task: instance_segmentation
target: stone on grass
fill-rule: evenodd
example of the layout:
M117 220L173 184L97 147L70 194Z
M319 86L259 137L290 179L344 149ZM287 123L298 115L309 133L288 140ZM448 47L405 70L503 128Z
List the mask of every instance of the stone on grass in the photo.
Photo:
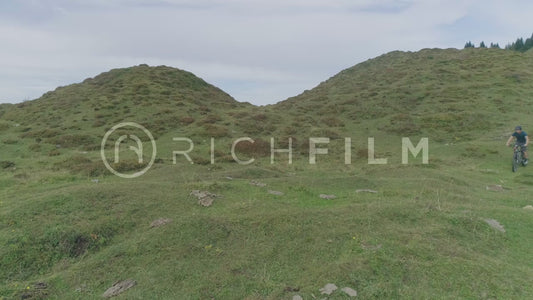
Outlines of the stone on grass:
M32 285L33 288L31 290L29 287L20 294L20 299L47 299L48 297L48 289L47 291L48 286L47 283L43 282L37 282Z
M297 292L301 289L298 287L296 287L288 286L284 288L284 291L287 292Z
M47 283L45 282L37 282L33 284L33 288L36 289L46 289L47 287Z
M523 208L523 209L528 210L533 210L533 206L532 205L528 205L524 207Z
M218 195L211 193L207 191L193 190L190 195L197 197L198 201L198 204L203 205L201 206L207 207L211 206L213 204L214 200Z
M292 298L292 300L303 300L303 298L299 295L294 295Z
M321 293L322 294L331 295L336 289L337 291L337 286L335 284L329 283L324 286L324 287L319 290Z
M376 193L379 191L368 189L358 189L357 188L356 193Z
M486 190L490 191L494 191L499 192L504 190L502 186L503 185L488 185L487 187L486 185Z
M272 190L268 190L269 195L270 194L279 196L284 195L284 193L279 191Z
M378 250L382 248L382 244L372 245L367 244L365 243L361 243L361 247L366 250L369 250L374 251Z
M171 222L173 220L165 218L159 218L161 219L154 220L150 225L151 228L158 227L162 226Z
M116 296L131 288L137 284L136 280L128 279L127 280L119 281L115 282L109 289L107 289L103 295L104 298L108 298Z
M505 233L505 229L504 229L503 225L500 224L497 220L491 219L485 219L485 221L488 225L497 230L501 232Z
M83 284L81 285L75 289L75 292L79 292L79 293L83 292L87 292L90 290L88 289L86 284Z
M357 295L357 291L356 291L349 287L345 287L341 289L341 290L349 296L352 297L356 297Z
M319 197L323 199L334 199L337 197L334 195L320 194Z
M265 187L266 185L266 184L255 180L251 180L253 181L250 181L250 185L261 187Z

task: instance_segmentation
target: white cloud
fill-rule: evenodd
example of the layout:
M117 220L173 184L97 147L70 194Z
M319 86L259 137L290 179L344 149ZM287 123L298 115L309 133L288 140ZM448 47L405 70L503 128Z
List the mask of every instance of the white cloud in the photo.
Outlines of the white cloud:
M416 50L427 47L462 47L467 39L499 42L501 46L521 35L529 36L533 20L527 16L533 6L525 1L520 5L497 1L421 0L403 1L337 0L333 1L311 0L284 1L280 0L167 0L153 1L141 0L89 1L44 0L0 3L0 65L0 78L3 84L0 88L0 100L18 101L36 97L50 89L78 81L115 67L123 67L144 63L155 65L164 64L188 70L225 90L239 100L263 104L281 100L312 87L343 69L356 63L392 50Z

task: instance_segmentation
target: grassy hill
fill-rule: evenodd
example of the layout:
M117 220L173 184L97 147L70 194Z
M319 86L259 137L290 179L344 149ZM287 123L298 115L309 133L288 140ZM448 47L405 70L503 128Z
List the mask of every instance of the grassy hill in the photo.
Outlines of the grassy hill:
M313 89L275 105L274 109L278 112L289 112L295 119L311 128L326 128L350 126L360 124L357 128L362 129L369 133L374 129L394 135L430 135L440 142L451 142L475 138L477 133L507 130L513 124L528 121L524 117L532 112L531 106L533 97L533 52L521 53L497 49L468 49L464 50L448 49L425 49L415 53L397 51L383 55L342 71Z
M313 89L274 105L259 107L235 101L224 92L185 71L164 67L141 66L107 72L78 84L57 89L36 100L0 108L0 298L98 299L117 280L133 278L138 284L115 298L119 299L290 299L297 294L306 299L322 298L319 289L330 282L340 287L327 299L349 299L339 288L350 287L363 299L433 298L454 299L525 299L533 297L533 263L528 259L532 250L533 211L523 208L533 204L530 195L533 175L528 166L513 174L510 170L510 150L503 145L515 124L522 124L528 131L533 92L532 74L533 54L491 49L442 50L428 49L413 53L393 52L346 69ZM110 127L121 121L136 121L154 133L157 141L157 162L144 176L126 180L112 175L105 169L99 155L99 141ZM430 164L422 164L419 156L406 165L401 163L401 138L406 135L415 143L423 136L430 139ZM315 165L308 164L308 138L312 136L330 137L329 155L319 155ZM183 147L171 139L179 135L194 140L193 165L181 156L172 164L172 151ZM244 136L255 138L255 145L243 143L237 154L243 159L254 157L256 162L245 166L231 162L229 154L233 139ZM276 154L274 165L270 163L270 136L282 148L290 136L295 141L294 161L289 165L287 154ZM367 165L367 137L375 137L377 157L389 159L386 165ZM212 207L200 206L190 191L203 190L216 194ZM352 164L344 165L345 137L352 137ZM210 165L209 137L215 137L215 165ZM150 227L152 221L163 218L172 220L161 227ZM495 221L504 226L502 231L491 226Z
M68 134L101 134L114 125L125 120L132 119L139 123L150 127L156 136L177 128L183 132L194 133L184 128L196 122L196 134L210 135L209 127L204 125L219 125L228 112L244 108L248 108L252 105L237 102L229 95L192 74L178 69L163 66L155 67L141 65L135 67L113 70L85 80L81 83L58 88L54 91L46 93L38 99L18 104L6 110L2 117L3 119L20 124L24 133L21 138L44 136L62 137ZM94 145L84 145L89 148Z

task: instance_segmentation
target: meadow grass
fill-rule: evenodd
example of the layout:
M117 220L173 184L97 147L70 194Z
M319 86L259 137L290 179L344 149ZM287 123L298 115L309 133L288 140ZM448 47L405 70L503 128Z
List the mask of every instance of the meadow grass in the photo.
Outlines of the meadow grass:
M116 298L138 299L291 299L296 293L307 299L320 298L319 288L328 283L351 287L364 299L434 298L441 299L531 299L533 264L529 259L533 229L532 212L522 208L533 203L529 194L533 178L530 166L511 173L511 150L503 145L517 122L529 128L531 73L521 66L531 64L530 53L485 49L469 50L425 50L415 53L394 52L348 69L314 89L276 105L260 107L239 103L192 75L165 68L138 67L111 71L81 84L58 89L36 101L0 107L0 299L20 298L23 294L34 298L65 299L96 299L117 280L131 278L139 284ZM157 133L158 161L145 175L135 179L117 178L104 169L96 145L114 121L136 119ZM256 157L255 163L245 166L229 161L231 142L241 135L268 142L271 136L281 143L291 136L295 138L294 164L287 164L287 156L279 153L273 165L263 149L242 147L242 158ZM401 136L409 136L415 144L423 136L430 140L430 164L412 156L408 165L401 164ZM314 136L332 137L328 155L318 155L316 166L308 164L308 138ZM191 137L195 144L192 166L182 156L172 165L172 151L182 147L171 140L177 136ZM375 137L377 157L389 159L387 165L369 165L366 158L368 137ZM211 207L200 206L190 192L203 189L218 195ZM344 137L352 137L352 165L344 165ZM216 165L209 164L209 137L216 135ZM493 218L504 226L505 232L496 231L484 220ZM150 222L160 218L173 219L164 226L150 229ZM34 288L34 282L47 282L46 292ZM327 299L348 299L339 290ZM502 192L486 190L488 185L502 185ZM372 189L378 193L357 193L357 189ZM336 199L321 199L320 194L336 195ZM252 185L251 180L267 184L263 187ZM220 100L209 106L210 96ZM268 190L279 191L282 195L269 194Z

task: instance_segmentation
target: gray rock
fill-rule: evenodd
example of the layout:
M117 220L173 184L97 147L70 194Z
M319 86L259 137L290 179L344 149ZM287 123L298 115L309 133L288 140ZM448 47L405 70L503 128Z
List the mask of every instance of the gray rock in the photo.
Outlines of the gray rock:
M334 291L338 289L338 288L335 284L329 283L324 286L324 287L319 290L321 293L322 294L331 295Z
M523 208L523 209L528 210L533 210L533 206L532 205L528 205L524 207Z
M365 243L361 243L361 247L366 250L369 250L374 251L378 250L382 248L382 244L372 245L367 244Z
M136 280L128 279L127 280L119 281L115 282L111 287L104 292L103 297L106 298L110 298L118 295L131 288L137 284Z
M377 191L369 189L358 189L357 188L356 193L377 193Z
M253 179L250 183L250 185L261 187L265 187L266 185L267 184L254 180Z
M46 289L48 287L46 282L37 282L33 284L34 289Z
M193 190L190 194L192 196L196 197L198 200L198 204L203 205L201 206L207 207L211 206L213 203L215 198L220 196L213 193L206 191Z
M486 190L490 191L494 191L499 192L504 190L502 186L503 185L488 185L487 187L486 185Z
M337 197L334 195L320 194L319 197L323 199L334 199Z
M503 225L500 224L497 220L491 219L485 219L484 221L490 226L495 229L501 232L505 233L505 229L504 229Z
M354 289L347 287L343 287L345 288L340 289L349 296L352 297L356 297L357 295L357 291L353 290Z
M284 193L279 191L272 190L268 190L268 193L274 195L280 196L284 195Z
M299 295L294 295L292 298L292 300L303 300L303 298Z
M165 218L159 218L161 219L154 220L150 225L151 228L158 227L165 225L171 222L173 220Z

